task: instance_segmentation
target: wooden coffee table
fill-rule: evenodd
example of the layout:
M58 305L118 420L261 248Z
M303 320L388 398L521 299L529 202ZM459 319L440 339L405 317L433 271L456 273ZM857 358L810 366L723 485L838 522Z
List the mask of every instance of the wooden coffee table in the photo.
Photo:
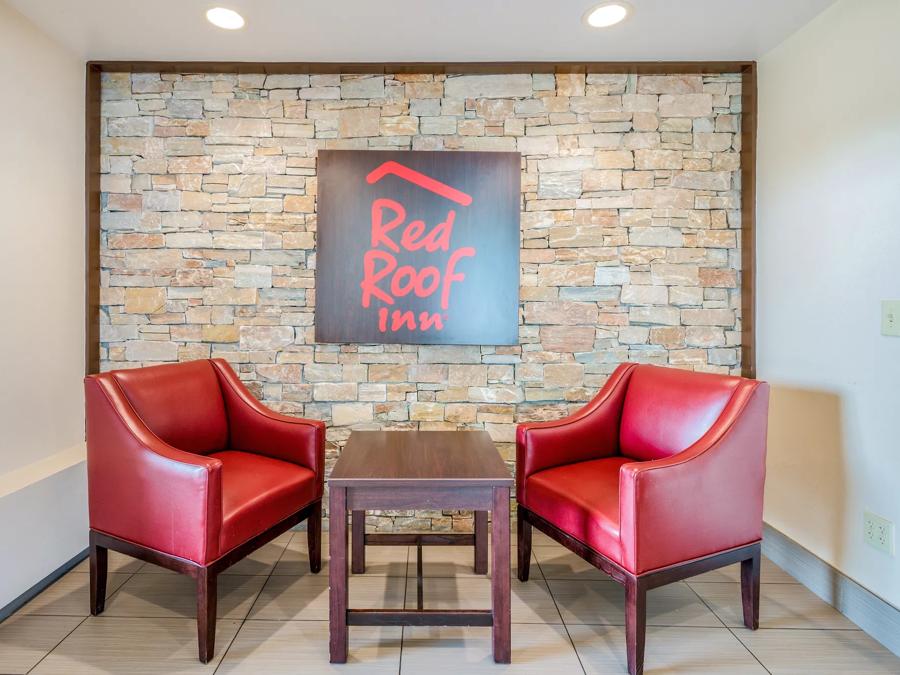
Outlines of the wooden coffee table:
M513 479L486 431L354 431L333 469L329 480L330 604L330 659L333 664L347 662L349 625L386 626L492 626L494 660L499 663L511 662L509 499ZM354 572L365 571L365 544L392 545L417 545L417 609L385 610L348 609L348 511L353 511L354 550ZM492 608L488 610L431 610L423 608L422 545L473 545L476 572L487 573L487 511L492 511ZM463 509L476 511L476 534L365 534L363 527L366 509L419 509Z

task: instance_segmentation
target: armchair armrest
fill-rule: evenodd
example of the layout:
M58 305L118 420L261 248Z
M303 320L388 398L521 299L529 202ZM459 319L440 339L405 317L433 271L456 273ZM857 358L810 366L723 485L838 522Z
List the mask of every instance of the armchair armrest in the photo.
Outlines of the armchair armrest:
M525 504L525 480L534 473L552 467L614 455L618 450L619 424L627 383L636 364L622 364L614 371L598 394L589 403L572 415L555 421L522 424L518 426L516 435L517 451L516 464L518 501Z
M318 498L323 494L324 482L325 422L305 419L279 414L262 405L249 391L223 359L212 359L212 363L218 375L229 421L229 433L233 449L264 455L301 465L313 471L318 481Z
M222 519L221 460L176 449L160 440L139 418L127 398L111 376L100 375L85 377L87 456L90 523L92 528L157 550L203 564L217 556L219 530Z
M761 539L767 422L768 386L765 382L747 381L740 385L718 419L704 436L683 452L663 459L629 463L621 466L619 478L620 529L625 567L637 574L738 547Z

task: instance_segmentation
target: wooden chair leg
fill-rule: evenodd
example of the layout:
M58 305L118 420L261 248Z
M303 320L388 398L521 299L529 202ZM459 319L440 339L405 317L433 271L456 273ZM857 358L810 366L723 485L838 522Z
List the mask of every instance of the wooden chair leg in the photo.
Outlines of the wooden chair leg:
M647 590L639 577L629 577L625 582L626 598L625 617L626 623L627 660L629 675L642 675L645 645L646 617L646 596Z
M99 615L104 611L105 607L107 584L108 556L108 549L98 545L94 542L93 532L91 533L89 546L90 566L90 614Z
M322 507L321 500L315 504L312 512L307 521L307 528L308 550L310 569L312 573L319 573L321 569L321 542L322 520Z
M528 581L530 572L530 565L532 546L532 524L526 520L525 510L521 506L517 506L517 544L518 558L517 562L518 570L517 575L519 580L523 582Z
M202 568L197 577L197 616L199 659L203 663L207 663L212 659L215 649L215 639L217 596L217 576L206 568Z
M757 630L759 623L760 576L761 570L761 554L759 545L757 545L752 556L741 563L741 584L744 626L752 630Z

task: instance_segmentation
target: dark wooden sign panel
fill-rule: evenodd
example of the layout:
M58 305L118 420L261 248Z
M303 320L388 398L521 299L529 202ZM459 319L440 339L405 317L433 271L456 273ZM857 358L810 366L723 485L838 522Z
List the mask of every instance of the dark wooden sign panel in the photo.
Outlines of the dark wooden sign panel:
M318 157L318 200L315 338L319 342L437 344L514 344L518 342L520 161L519 153L322 150Z

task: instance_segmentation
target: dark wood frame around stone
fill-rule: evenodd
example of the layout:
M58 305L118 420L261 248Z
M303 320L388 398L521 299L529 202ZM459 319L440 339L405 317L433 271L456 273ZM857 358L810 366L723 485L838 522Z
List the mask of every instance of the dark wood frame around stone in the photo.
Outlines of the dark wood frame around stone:
M741 291L742 313L741 367L743 377L756 377L755 322L755 290L756 286L755 233L757 115L757 67L755 61L728 61L558 62L405 63L227 62L118 61L91 61L86 63L85 112L85 374L100 372L100 235L101 191L100 187L101 77L102 72L227 73L303 74L307 73L372 74L388 73L475 74L547 73L688 74L740 72L742 76L741 175Z

